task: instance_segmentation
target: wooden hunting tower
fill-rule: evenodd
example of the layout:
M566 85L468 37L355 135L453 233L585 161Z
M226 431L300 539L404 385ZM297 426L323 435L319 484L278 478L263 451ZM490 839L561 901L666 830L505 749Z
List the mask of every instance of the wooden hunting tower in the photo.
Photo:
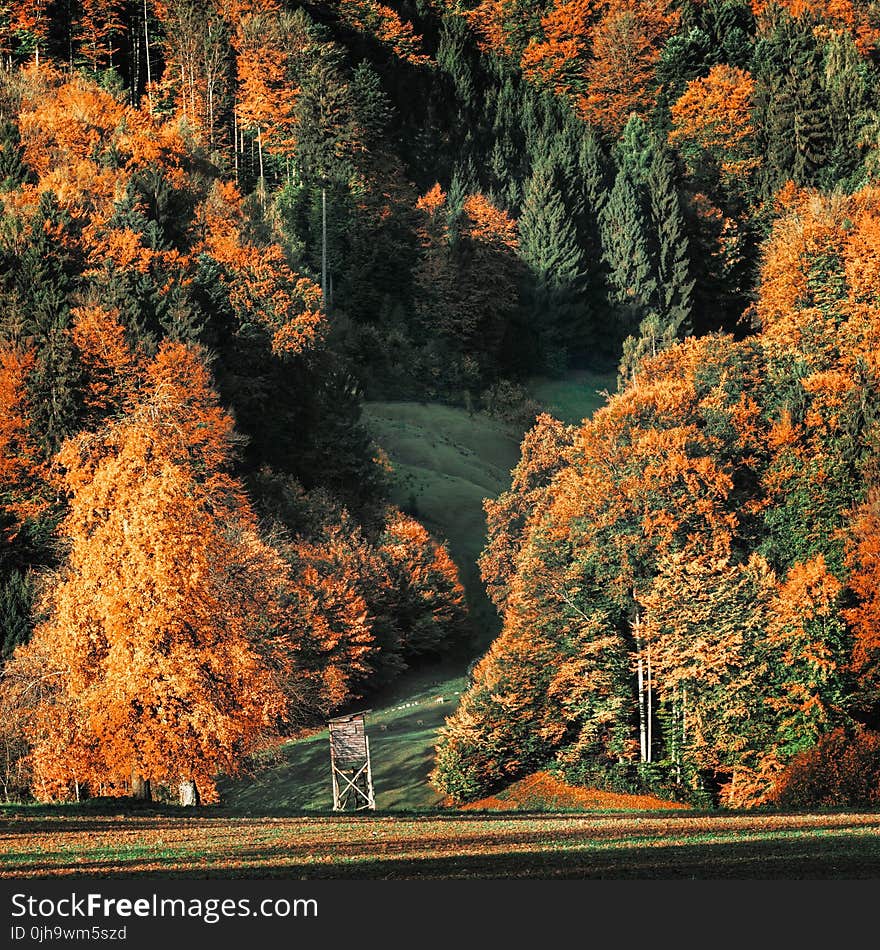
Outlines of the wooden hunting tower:
M352 810L375 809L375 801L372 780L369 742L365 727L365 716L367 711L329 719L329 725L333 794L333 810Z

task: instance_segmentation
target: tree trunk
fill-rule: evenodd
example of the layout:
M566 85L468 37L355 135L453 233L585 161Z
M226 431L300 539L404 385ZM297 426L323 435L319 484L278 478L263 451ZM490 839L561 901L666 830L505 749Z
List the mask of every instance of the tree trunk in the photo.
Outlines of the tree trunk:
M148 15L147 0L144 0L144 29L145 51L146 77L146 82L150 114L153 115L153 103L151 83L152 83L150 56L150 43L148 25Z
M327 229L326 206L326 187L322 185L322 297L325 313L329 310L327 272Z
M257 133L257 139L259 166L259 188L261 207L265 208L265 188L262 143L261 130L258 126Z
M133 769L131 779L131 793L133 798L137 800L150 801L152 800L150 781L148 778L144 778L139 772Z
M638 612L635 619L634 628L637 656L637 674L640 752L640 761L644 763L647 759L647 740L646 719L645 688L644 667L642 653L642 643L640 635L640 618Z
M180 805L186 807L194 807L199 805L199 797L196 783L192 778L179 782L179 795Z
M651 652L650 639L647 643L647 739L647 763L652 762L652 743L653 745L652 724L653 709L652 694L653 684L652 673Z

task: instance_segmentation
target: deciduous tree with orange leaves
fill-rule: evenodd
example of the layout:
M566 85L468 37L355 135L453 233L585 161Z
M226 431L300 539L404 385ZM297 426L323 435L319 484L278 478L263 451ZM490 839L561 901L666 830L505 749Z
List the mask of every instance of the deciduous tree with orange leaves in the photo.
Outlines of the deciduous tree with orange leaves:
M663 0L613 0L592 32L592 57L587 69L586 89L579 102L579 110L586 119L610 135L617 136L633 112L645 117L654 105L657 86L654 71L665 40L673 31L678 21L678 13Z
M671 108L672 128L669 138L670 143L679 147L695 171L701 161L710 160L720 171L727 182L741 181L742 187L759 162L755 152L755 135L751 120L751 113L753 106L754 83L748 72L731 66L721 65L712 68L706 77L692 81Z
M25 669L33 652L47 656L46 676L53 679L28 726L36 795L50 797L69 796L85 783L92 793L123 794L137 777L170 787L195 781L204 800L211 800L217 771L236 772L246 755L266 741L287 717L289 652L273 625L283 573L281 560L259 537L255 518L238 483L229 475L233 429L231 419L218 405L199 354L178 344L166 344L144 368L144 384L130 402L125 416L68 442L58 457L71 505L61 531L70 546L67 561L46 589L42 605L47 619L39 625L30 644L13 659L13 669Z

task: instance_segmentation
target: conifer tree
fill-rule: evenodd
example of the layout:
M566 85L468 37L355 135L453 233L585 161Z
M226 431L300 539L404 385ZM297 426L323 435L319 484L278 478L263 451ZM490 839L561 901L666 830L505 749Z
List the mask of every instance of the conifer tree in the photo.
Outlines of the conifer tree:
M44 193L23 245L14 255L10 279L23 332L35 341L36 361L29 380L33 431L46 454L53 451L74 431L77 417L77 395L80 383L80 370L69 332L70 322L69 295L73 287L72 273L74 265L60 238L70 218L62 211L51 193Z
M10 658L16 647L28 641L32 627L32 614L34 594L33 582L30 576L17 569L11 569L8 573L0 571L0 667Z
M636 330L652 307L657 290L647 235L647 220L637 181L632 168L625 165L618 172L606 205L602 210L600 220L604 260L608 269L608 280L611 292L611 300L618 312L618 325L615 329L616 339L621 340Z
M798 184L813 184L828 155L830 144L828 108L823 88L821 57L811 21L807 13L795 19L785 12L779 12L773 28L755 45L756 112L756 129L765 155L764 176L764 191L771 191L790 178Z
M658 315L665 329L674 337L679 337L691 330L690 325L694 282L690 275L689 245L671 159L658 147L648 170L646 181L650 204L650 213L656 237L655 263L658 293Z
M22 154L17 129L14 124L8 121L1 121L0 126L0 191L5 191L17 187L26 179L27 171L22 162Z
M324 307L329 308L332 299L330 291L330 251L327 241L327 204L330 182L347 183L353 171L352 160L358 140L354 98L351 87L344 76L341 52L332 43L315 44L301 74L301 84L295 110L298 133L297 156L304 174L321 188L321 284Z
M530 319L537 332L546 368L558 370L565 368L566 351L582 346L587 334L587 315L583 300L584 266L576 228L548 162L537 165L527 185L519 226L519 254L528 269L528 288L525 299Z

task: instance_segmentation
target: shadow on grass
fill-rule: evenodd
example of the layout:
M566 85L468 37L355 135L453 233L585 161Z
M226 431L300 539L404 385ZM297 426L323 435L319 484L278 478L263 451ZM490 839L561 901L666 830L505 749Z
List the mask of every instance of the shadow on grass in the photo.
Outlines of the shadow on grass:
M329 864L317 864L290 858L289 848L275 847L234 853L228 866L180 867L181 856L73 863L69 856L51 855L52 862L27 865L29 879L63 876L223 879L234 878L267 879L563 879L864 879L880 877L880 851L876 834L848 834L816 840L779 840L768 837L742 842L725 842L708 845L665 845L652 842L646 846L612 845L594 849L587 844L546 850L538 846L531 849L480 854L453 853L422 858L400 857L343 856Z

